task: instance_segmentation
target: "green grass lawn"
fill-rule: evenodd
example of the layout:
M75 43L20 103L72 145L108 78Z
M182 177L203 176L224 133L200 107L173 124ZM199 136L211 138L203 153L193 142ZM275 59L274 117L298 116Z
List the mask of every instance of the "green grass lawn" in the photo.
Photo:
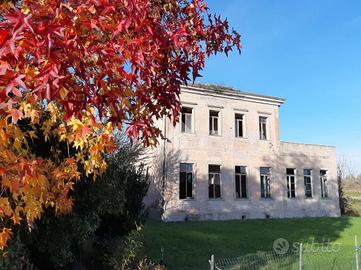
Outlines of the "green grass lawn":
M325 242L338 243L341 251L334 253L321 252L305 254L306 269L353 269L354 261L354 236L358 235L361 243L361 218L351 217L344 217L340 218L313 218L278 220L213 221L201 222L167 223L147 221L144 230L145 254L155 261L159 261L161 248L164 248L164 261L169 270L204 269L208 269L208 259L212 253L218 258L234 258L246 255L256 254L260 251L273 251L273 241L279 238L285 238L290 244L299 243ZM297 263L291 264L286 267L295 269ZM257 269L271 269L269 268L253 268Z

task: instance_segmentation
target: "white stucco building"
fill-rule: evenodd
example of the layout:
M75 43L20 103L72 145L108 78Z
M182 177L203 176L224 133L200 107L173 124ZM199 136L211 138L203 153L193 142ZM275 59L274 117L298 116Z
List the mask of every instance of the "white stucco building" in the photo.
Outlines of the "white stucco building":
M153 154L152 171L152 184L145 202L151 208L161 207L162 219L166 221L242 219L255 218L281 218L315 216L340 216L336 168L336 149L331 146L315 145L285 142L280 142L279 119L279 108L285 101L284 99L243 92L223 87L198 85L183 87L180 97L182 105L181 122L175 128L169 120L160 121L159 125L167 139L162 141Z

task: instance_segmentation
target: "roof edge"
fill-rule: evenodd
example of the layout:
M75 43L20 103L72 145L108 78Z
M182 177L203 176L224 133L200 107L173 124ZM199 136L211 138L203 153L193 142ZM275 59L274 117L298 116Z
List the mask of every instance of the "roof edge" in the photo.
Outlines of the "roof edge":
M214 85L200 85L196 84L198 85L182 85L181 88L183 90L187 90L194 91L202 93L207 93L226 96L236 97L245 99L246 98L257 99L262 101L275 103L279 105L282 105L286 100L287 99L270 96L253 93L248 92L244 92L239 90L227 87Z
M292 144L301 145L312 146L323 147L332 148L336 148L336 146L327 145L319 144L303 143L295 142L281 141L281 144Z

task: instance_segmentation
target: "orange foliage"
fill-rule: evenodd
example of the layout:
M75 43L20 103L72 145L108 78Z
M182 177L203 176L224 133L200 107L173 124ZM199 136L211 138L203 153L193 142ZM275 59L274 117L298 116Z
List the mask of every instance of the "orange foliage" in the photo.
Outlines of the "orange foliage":
M0 189L0 248L5 247L12 234L12 229L20 224L28 225L29 230L47 207L52 207L58 215L71 211L73 201L69 193L80 178L80 169L94 178L106 169L104 155L115 148L113 136L115 131L125 129L128 136L143 141L145 145L156 145L160 131L153 123L165 115L173 120L174 125L178 121L180 104L179 99L180 85L197 77L204 66L205 58L213 53L222 52L228 53L234 46L240 51L240 36L234 31L229 30L228 21L209 15L205 2L201 0L58 0L24 0L17 3L22 6L15 7L9 1L0 5ZM31 145L38 142L38 137L68 145L68 153L60 153L56 147L44 155L34 152Z

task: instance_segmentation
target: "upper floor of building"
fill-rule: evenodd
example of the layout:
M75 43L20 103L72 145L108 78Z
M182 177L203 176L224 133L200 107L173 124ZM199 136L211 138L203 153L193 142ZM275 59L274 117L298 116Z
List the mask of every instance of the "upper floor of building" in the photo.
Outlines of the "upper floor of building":
M280 143L279 109L286 99L244 92L223 87L204 85L193 85L191 86L182 86L180 95L181 107L180 119L175 127L169 120L159 121L158 125L167 139L167 148L191 155L222 156L225 152L230 157L238 158L243 157L261 156L290 154L295 155L320 156L320 151L327 156L335 156L335 147L300 144L290 144Z
M222 88L210 86L183 86L181 94L181 103L182 103L180 124L179 128L181 133L216 136L233 137L244 139L254 139L266 141L271 141L279 139L278 109L284 103L284 99L254 94L242 92L226 88Z
M167 138L171 140L174 145L178 143L182 146L194 149L198 147L212 146L216 147L222 144L226 139L229 145L233 143L246 145L250 145L253 149L258 146L266 148L279 148L280 144L279 117L279 107L284 103L285 99L243 92L224 87L204 85L194 85L192 86L182 86L180 95L181 107L180 121L175 127L169 123L166 128Z

